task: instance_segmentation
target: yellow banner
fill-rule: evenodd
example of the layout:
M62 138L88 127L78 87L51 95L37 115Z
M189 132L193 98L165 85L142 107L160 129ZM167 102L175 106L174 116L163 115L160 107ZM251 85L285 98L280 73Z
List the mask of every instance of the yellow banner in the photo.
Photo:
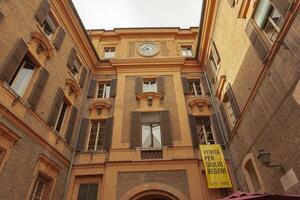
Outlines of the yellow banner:
M219 144L215 144L217 145L200 145L200 149L202 156L206 174L206 176L208 184L208 188L231 188L232 186L228 171L226 165L226 164L221 147Z

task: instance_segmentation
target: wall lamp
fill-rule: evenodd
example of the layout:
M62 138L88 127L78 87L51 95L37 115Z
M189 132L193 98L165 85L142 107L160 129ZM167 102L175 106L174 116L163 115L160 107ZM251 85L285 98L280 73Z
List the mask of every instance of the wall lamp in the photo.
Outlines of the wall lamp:
M259 154L258 154L257 158L261 164L266 166L270 168L276 168L281 169L284 173L286 172L283 166L281 165L273 165L269 164L271 163L271 154L267 152L264 152L264 150L259 150Z

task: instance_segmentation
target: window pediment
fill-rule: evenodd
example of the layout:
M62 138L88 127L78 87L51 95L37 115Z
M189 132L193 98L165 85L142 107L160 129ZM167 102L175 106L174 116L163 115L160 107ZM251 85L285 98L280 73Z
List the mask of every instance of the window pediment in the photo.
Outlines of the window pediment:
M47 59L52 58L54 56L53 51L53 47L49 41L49 39L43 34L36 31L34 32L32 32L31 39L32 37L32 41L37 43L37 52L39 55L43 51Z
M75 97L77 97L81 94L81 90L80 87L76 81L72 79L67 79L66 82L66 86L70 87L69 88L69 96L73 95L72 94L72 90L75 94Z
M112 106L108 103L104 101L99 101L94 103L89 106L89 110L91 111L95 110L99 108L101 109L105 109L109 110L111 107Z

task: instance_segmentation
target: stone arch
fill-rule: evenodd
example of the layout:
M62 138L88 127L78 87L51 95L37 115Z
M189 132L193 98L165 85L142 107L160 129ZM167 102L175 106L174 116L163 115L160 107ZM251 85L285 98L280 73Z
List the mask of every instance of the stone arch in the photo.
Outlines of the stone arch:
M123 195L120 200L139 200L143 198L152 197L164 198L167 200L188 200L188 198L180 191L168 185L161 183L147 183L136 186Z

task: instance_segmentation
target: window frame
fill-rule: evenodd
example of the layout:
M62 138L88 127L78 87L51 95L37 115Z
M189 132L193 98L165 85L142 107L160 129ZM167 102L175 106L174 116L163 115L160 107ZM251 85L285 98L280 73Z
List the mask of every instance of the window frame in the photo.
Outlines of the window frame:
M161 122L160 123L156 122L149 122L147 123L141 123L141 135L142 133L141 140L142 140L141 143L141 148L144 149L149 149L162 148L162 141ZM143 126L149 126L150 124L150 129L151 143L149 147L143 147ZM154 144L154 137L155 137L153 132L154 132L153 130L156 126L153 125L157 125L159 126L160 134L159 132L160 136L160 145L159 147L155 147Z
M78 53L75 58L71 68L69 68L70 72L74 79L76 79L78 77L79 73L80 73L80 68L82 68L82 63L79 58L78 55ZM78 68L79 70L77 71L77 68ZM77 67L76 69L76 64L77 66Z
M213 126L212 124L209 116L195 116L195 121L197 133L197 137L199 144L216 144L216 138L214 134ZM201 125L197 124L198 120L201 120L199 119L204 119L208 121L210 123L208 124L204 124L204 123ZM212 140L209 140L209 134L211 134L212 138ZM207 130L207 125L209 125L210 131ZM204 137L205 141L205 143L203 143L202 137ZM200 125L200 130L198 130L198 128ZM203 130L203 132L200 131Z
M41 29L43 33L49 40L53 40L54 39L57 32L59 25L60 27L58 20L55 16L53 12L52 12L50 8L49 12L46 17L45 20L44 20L42 25L40 25ZM53 28L52 32L49 35L45 30L45 23L49 23L47 24L51 27L49 28Z
M153 78L146 78L144 79L143 80L143 87L142 85L143 89L143 93L148 92L153 92L157 93L158 86L157 83L157 79ZM145 85L147 85L148 89L146 91L145 89ZM149 82L146 84L144 83Z
M111 85L112 81L98 81L97 84L98 82L97 89L97 93L96 98L99 99L107 99L112 97L110 97ZM103 85L102 93L103 94L99 96L100 86L101 85ZM109 86L109 90L108 92L106 91Z
M49 199L50 192L52 183L53 182L50 177L49 177L41 172L38 172L36 179L35 179L32 191L30 195L30 200L42 200ZM35 193L36 193L39 188L37 185L39 182L43 182L44 186L43 190L42 188L41 196L39 197L38 198ZM36 195L34 196L33 196L34 194Z
M90 123L88 138L85 150L88 151L95 152L103 150L105 141L106 126L106 120L100 119L102 120L91 120ZM93 127L93 123L97 123L97 128L95 141L93 145L94 146L93 150L89 150L91 137ZM101 134L103 134L103 142L100 146L99 145L100 149L97 149L99 140L98 140ZM101 133L101 124L104 124L104 128L103 133Z
M200 96L203 95L203 88L202 83L200 79L201 78L188 78L189 91L191 94L192 95L196 96ZM197 87L195 83L197 80L199 83L200 92L199 90L198 92L197 89L196 87ZM190 88L190 84L192 81L192 85L194 86L192 86L193 90L191 92ZM199 92L199 94L197 93Z
M191 45L182 45L180 46L181 56L189 58L189 57L193 57L194 56L193 51L193 46ZM190 56L189 54L190 52ZM185 54L187 55L184 55Z
M103 58L106 59L111 59L116 57L116 47L112 46L107 46L109 47L104 47L103 50Z
M66 119L68 111L70 106L66 99L65 100L65 96L63 100L63 101L60 106L59 113L56 120L55 124L53 128L59 133L61 132L64 126L64 123ZM60 125L59 130L57 130L57 126L59 125L60 118L61 119ZM61 117L61 115L63 110L64 109L64 112L62 120ZM64 105L65 106L65 110L64 107Z

